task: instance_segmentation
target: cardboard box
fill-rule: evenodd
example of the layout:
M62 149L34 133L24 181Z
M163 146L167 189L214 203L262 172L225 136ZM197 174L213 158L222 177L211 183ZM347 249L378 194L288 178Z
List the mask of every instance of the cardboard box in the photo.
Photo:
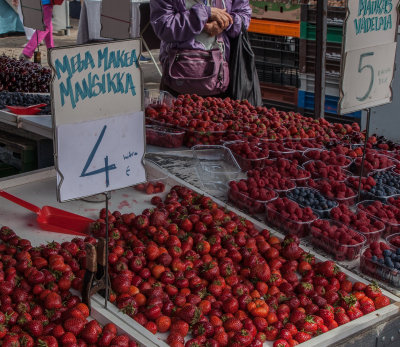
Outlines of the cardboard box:
M300 1L270 1L250 0L250 6L252 9L252 18L263 19L275 20L288 21L300 21L301 7Z

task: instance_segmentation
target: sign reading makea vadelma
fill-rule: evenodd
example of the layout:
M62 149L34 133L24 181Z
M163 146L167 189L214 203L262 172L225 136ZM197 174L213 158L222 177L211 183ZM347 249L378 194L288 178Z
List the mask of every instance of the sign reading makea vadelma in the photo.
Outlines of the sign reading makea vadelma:
M126 187L145 181L146 177L142 161L145 150L144 121L142 99L143 91L142 74L138 61L141 45L141 40L126 40L95 44L51 49L50 54L50 65L53 70L51 89L55 153L55 161L57 172L57 196L59 201L66 201Z
M341 98L339 104L339 113L344 114L380 105L391 102L392 98L391 84L393 80L398 21L398 10L399 0L347 0L347 15L344 27L344 33L342 49L341 80Z

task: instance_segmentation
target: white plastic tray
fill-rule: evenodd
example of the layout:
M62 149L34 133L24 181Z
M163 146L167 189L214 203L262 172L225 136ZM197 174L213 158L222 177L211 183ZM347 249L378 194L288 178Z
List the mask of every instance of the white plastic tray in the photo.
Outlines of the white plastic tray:
M104 205L97 203L87 203L79 200L61 204L56 201L56 179L54 170L43 170L32 174L20 175L8 180L0 180L0 189L4 189L13 194L39 206L48 205L60 208L96 219L99 209ZM55 239L60 242L71 239L71 235L64 235L41 231L36 224L35 215L24 209L17 206L6 200L0 200L0 225L7 225L16 231L19 236L29 239L35 246ZM383 289L383 294L389 297L391 301L390 305L362 317L358 319L312 339L307 342L304 346L328 346L360 332L365 329L399 314L400 308L400 298ZM119 312L113 304L109 304L108 313L100 310L95 318L101 320L102 316L111 318L121 327L129 327L133 337L146 346L167 346L158 338L165 339L167 334L153 335L131 318ZM118 209L123 213L130 211L137 213L150 206L151 196L141 193L130 187L112 193L110 210ZM213 197L215 202L226 207L253 222L256 228L261 230L268 227L263 223L259 222L230 206ZM166 182L166 192L173 186L177 184L186 186L204 195L209 195L175 177L169 176ZM359 281L367 283L365 279L341 267L341 271L348 275L351 281ZM148 178L160 176L159 168L148 164ZM93 301L101 306L104 301L101 297L95 296ZM268 228L274 234L282 239L283 235L275 230ZM317 254L315 258L319 261L324 261L328 259ZM305 251L315 252L309 248L302 245ZM264 346L272 346L273 342L265 342Z

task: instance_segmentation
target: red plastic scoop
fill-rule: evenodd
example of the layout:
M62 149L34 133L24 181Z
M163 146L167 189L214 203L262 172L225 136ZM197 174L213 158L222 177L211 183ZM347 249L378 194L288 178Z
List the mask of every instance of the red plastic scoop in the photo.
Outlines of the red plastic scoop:
M82 216L49 206L43 206L42 209L32 204L10 194L4 191L0 190L0 196L1 196L33 212L37 214L37 221L42 230L74 235L87 236L89 233L89 224L93 222L93 220Z
M38 114L41 110L41 107L45 107L47 104L43 103L41 104L34 105L28 106L5 106L13 113L19 115L34 115Z

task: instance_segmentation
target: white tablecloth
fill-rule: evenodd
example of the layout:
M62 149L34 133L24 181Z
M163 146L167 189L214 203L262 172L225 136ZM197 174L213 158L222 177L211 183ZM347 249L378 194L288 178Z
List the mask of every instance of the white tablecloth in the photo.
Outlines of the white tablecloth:
M111 39L104 38L100 36L100 32L101 28L100 20L101 2L100 0L85 0L82 6L80 18L79 25L77 40L77 44L83 44L92 41L105 41ZM139 37L140 33L140 19L139 6L141 2L149 2L149 0L136 0L132 2L131 27L131 38Z

